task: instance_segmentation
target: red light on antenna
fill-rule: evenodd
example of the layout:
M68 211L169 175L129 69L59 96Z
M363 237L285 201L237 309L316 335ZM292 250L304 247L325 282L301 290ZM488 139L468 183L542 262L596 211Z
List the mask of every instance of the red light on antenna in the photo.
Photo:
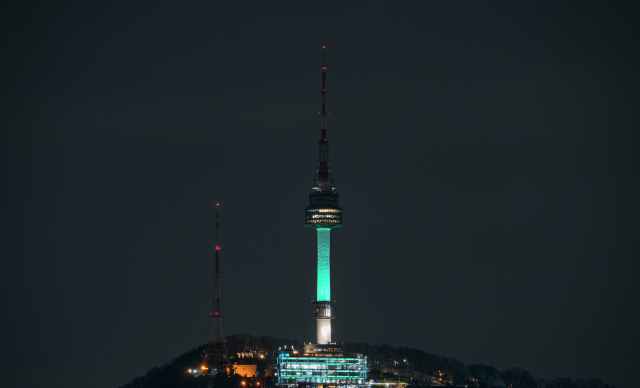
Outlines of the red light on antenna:
M325 46L323 46L323 49L325 49Z
M219 206L219 203L215 204L218 206Z

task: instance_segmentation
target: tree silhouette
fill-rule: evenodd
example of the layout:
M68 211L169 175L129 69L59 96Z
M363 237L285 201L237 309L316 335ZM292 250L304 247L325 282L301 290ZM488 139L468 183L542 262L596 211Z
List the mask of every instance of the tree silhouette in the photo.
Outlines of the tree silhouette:
M494 386L497 382L499 378L499 371L495 367L486 365L478 364L473 364L466 367L468 374L477 380L477 386L481 388L488 388Z
M503 382L507 388L534 388L534 379L531 374L527 371L520 368L514 367L510 367L500 372L500 377Z

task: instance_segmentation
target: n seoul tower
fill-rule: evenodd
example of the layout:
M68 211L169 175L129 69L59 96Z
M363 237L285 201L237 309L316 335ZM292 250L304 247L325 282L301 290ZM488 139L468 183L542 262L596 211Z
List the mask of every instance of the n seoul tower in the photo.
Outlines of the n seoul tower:
M305 344L302 353L293 349L279 349L278 354L278 367L277 386L283 388L294 388L304 385L313 388L364 388L368 385L367 374L367 357L362 354L346 352L344 345L331 342L331 321L333 317L330 284L330 233L333 228L342 227L342 210L338 205L339 196L333 185L328 164L329 154L326 130L326 87L325 46L323 46L322 88L321 93L322 100L321 121L321 134L319 142L319 166L314 185L309 195L309 205L305 211L305 226L316 229L318 256L317 283L317 298L313 302L315 306L314 317L317 321L317 342L313 344Z
M330 285L330 233L332 229L342 226L342 210L338 205L339 196L333 185L333 179L331 179L328 163L329 159L329 146L326 131L326 84L325 46L323 46L322 87L321 93L322 111L318 112L321 118L321 134L319 142L319 167L316 175L315 184L309 194L309 205L305 212L305 226L316 229L317 233L318 264L317 273L317 298L313 302L315 306L314 317L317 321L317 344L331 344L331 319L335 318L332 313L332 305Z

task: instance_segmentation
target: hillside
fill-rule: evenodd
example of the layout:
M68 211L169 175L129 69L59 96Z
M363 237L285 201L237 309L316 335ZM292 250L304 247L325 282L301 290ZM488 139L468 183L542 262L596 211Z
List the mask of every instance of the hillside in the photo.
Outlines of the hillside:
M344 345L349 352L365 354L368 358L369 368L369 378L378 382L397 382L406 383L408 388L418 388L430 386L460 386L528 388L616 388L595 378L586 379L558 378L551 381L534 377L527 371L513 366L501 371L492 366L479 364L466 365L453 357L427 353L421 350L405 347L398 347L386 344L348 343ZM161 366L152 368L143 376L137 377L119 388L247 388L251 386L259 386L263 388L275 388L275 380L268 378L249 379L238 376L219 376L213 377L195 376L188 370L199 367L206 343L189 351ZM226 338L232 362L236 360L236 354L246 350L272 355L279 347L303 346L298 340L275 339L264 335L258 337L248 334L235 334ZM257 359L258 371L263 371L271 361L267 359Z

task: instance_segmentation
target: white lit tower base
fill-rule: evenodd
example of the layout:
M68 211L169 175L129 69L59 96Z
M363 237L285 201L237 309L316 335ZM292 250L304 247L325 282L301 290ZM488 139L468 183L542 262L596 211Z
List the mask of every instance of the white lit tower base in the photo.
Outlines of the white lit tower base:
M309 194L309 206L305 211L305 226L316 229L318 254L317 285L317 294L313 316L317 321L317 344L305 344L304 349L279 349L278 360L278 386L292 387L299 384L318 387L347 388L364 387L367 379L367 358L361 354L347 354L344 350L344 346L331 341L331 320L335 318L332 312L332 306L335 302L331 300L330 285L330 233L332 229L342 226L342 210L338 205L339 194L335 191L328 166L329 154L326 132L326 112L325 108L326 96L326 68L324 64L324 46L323 49L322 88L321 135L319 143L319 166L314 186Z

